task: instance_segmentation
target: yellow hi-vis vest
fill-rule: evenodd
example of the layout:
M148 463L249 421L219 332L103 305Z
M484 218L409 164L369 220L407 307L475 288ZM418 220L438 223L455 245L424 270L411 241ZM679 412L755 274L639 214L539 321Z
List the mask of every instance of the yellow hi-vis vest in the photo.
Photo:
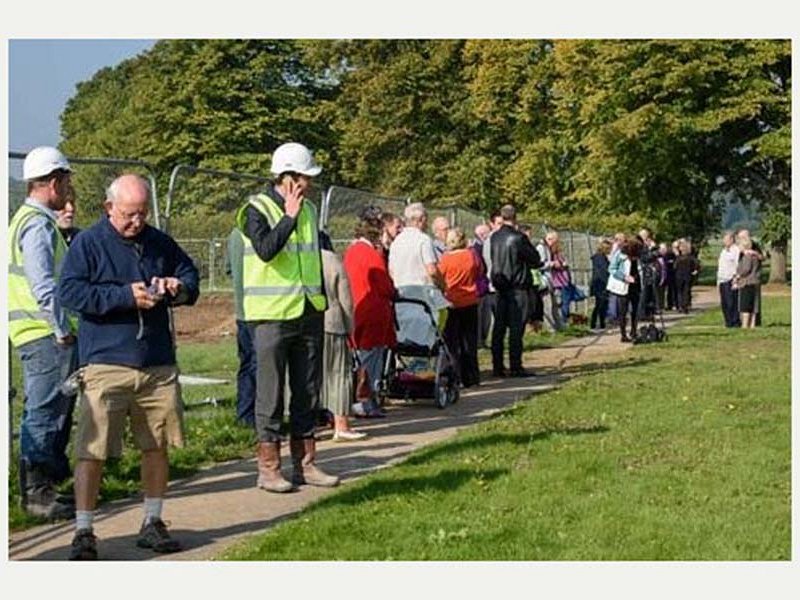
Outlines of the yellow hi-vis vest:
M15 348L54 333L54 329L39 306L24 272L24 258L19 246L19 237L24 224L36 216L43 216L52 222L55 237L54 276L57 282L60 275L61 267L67 249L67 245L56 224L48 215L28 205L22 205L16 212L9 225L8 302L9 337ZM69 318L72 328L77 330L76 319Z
M319 246L316 210L310 202L304 201L294 229L283 248L268 262L262 261L256 253L249 238L244 234L243 283L243 308L245 321L276 320L288 320L300 317L303 313L306 296L317 311L324 311L327 307L327 300L323 287L321 257ZM284 211L268 195L260 194L249 198L247 203L238 210L237 217L237 227L244 232L247 207L252 206L265 216L272 229L284 215Z

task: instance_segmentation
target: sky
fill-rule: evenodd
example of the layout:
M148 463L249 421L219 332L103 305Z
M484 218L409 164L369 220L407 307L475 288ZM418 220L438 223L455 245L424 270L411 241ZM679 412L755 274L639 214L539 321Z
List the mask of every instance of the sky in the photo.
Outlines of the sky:
M45 40L23 39L11 39L8 46L9 56L8 86L9 96L9 151L26 152L39 145L57 145L60 141L60 116L68 99L75 93L77 83L90 79L101 68L115 65L153 46L155 40L98 39L51 39ZM21 161L12 161L11 176L21 177Z

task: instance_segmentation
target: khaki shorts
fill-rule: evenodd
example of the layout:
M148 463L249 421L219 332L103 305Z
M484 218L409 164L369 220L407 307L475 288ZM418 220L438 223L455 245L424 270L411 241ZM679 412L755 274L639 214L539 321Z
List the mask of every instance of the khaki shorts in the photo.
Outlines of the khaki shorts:
M139 369L119 365L91 364L83 368L80 401L80 412L75 450L78 459L99 460L121 456L126 417L130 416L130 427L137 447L143 451L165 448L167 444L179 447L183 447L183 411L177 367L173 365L149 367Z

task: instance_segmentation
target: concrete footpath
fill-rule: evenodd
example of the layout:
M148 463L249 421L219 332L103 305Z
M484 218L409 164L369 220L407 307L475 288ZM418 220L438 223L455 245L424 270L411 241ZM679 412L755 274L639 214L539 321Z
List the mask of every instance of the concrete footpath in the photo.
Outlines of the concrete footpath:
M523 364L537 374L533 378L502 380L485 375L479 388L462 391L460 402L441 411L435 408L432 401L420 400L411 404L390 404L387 419L354 420L356 426L370 434L368 440L346 443L330 442L330 430L323 432L318 447L318 464L327 471L342 476L342 486L374 470L391 466L423 446L449 438L459 430L485 419L515 403L557 386L566 379L590 371L610 355L630 350L631 344L621 344L617 330L570 340L556 347L527 353ZM94 524L101 560L206 560L214 557L241 537L262 531L298 512L313 501L334 491L306 486L291 494L271 494L255 488L256 467L254 458L213 465L186 479L171 482L164 507L164 518L169 524L170 530L184 545L185 551L163 557L136 547L135 541L142 518L141 496L105 504L98 509ZM9 560L66 560L75 526L69 522L40 526L9 535ZM693 301L694 312L719 305L716 288L696 288ZM685 317L672 313L664 316L668 327ZM288 473L290 460L284 446L284 471Z

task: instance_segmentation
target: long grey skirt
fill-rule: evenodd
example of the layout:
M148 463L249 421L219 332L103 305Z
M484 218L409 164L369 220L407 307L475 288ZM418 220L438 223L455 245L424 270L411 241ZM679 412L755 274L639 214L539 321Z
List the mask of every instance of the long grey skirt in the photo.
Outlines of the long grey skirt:
M353 395L353 386L352 357L347 344L347 339L345 335L334 334L326 332L324 336L323 379L320 396L321 406L331 411L334 415L345 416L350 414Z

